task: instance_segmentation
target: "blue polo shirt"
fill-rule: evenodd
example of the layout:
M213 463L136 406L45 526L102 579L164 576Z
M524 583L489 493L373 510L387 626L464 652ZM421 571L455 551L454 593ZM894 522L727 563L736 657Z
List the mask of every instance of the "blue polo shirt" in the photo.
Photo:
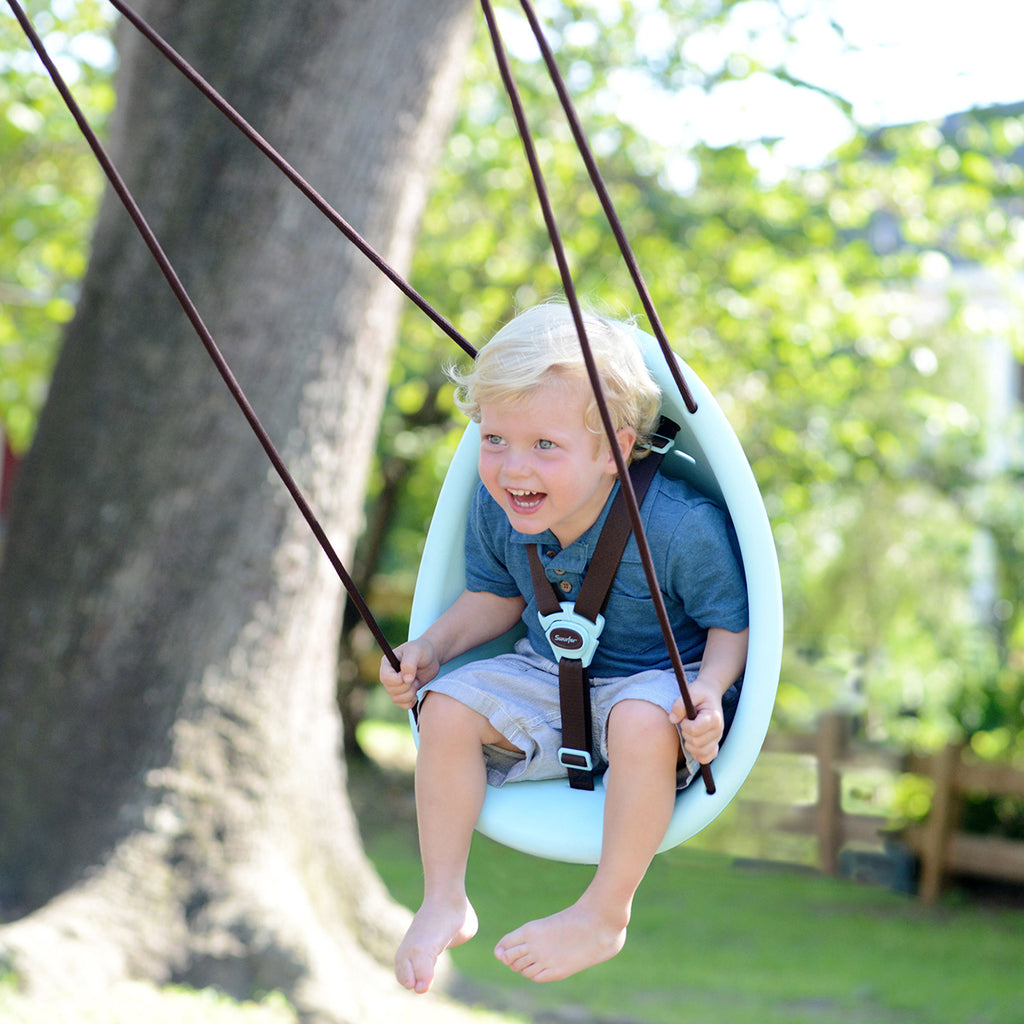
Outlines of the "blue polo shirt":
M709 627L739 632L748 626L747 592L729 518L720 506L686 482L656 473L641 507L642 520L677 648L684 664L701 660ZM468 590L489 592L504 597L522 596L528 601L523 616L530 644L537 653L549 658L553 656L538 618L526 547L538 543L546 575L566 601L575 600L618 487L617 482L596 523L564 550L551 531L529 536L512 529L503 511L481 484L474 496L468 517L466 539L466 582ZM606 624L589 672L594 677L626 676L648 669L672 669L651 597L635 537L629 539L605 609Z

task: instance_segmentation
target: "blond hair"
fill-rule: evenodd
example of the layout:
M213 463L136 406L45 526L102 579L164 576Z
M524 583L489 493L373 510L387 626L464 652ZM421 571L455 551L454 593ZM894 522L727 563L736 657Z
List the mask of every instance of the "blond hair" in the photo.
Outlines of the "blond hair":
M564 304L549 303L529 308L500 329L480 351L468 372L449 367L448 375L456 386L455 404L472 420L479 423L481 403L513 401L554 380L591 389L577 330L571 310ZM615 431L631 427L637 435L633 458L645 455L659 419L661 394L631 333L630 325L583 311L583 323ZM597 402L592 396L584 417L586 427L595 434L604 434Z

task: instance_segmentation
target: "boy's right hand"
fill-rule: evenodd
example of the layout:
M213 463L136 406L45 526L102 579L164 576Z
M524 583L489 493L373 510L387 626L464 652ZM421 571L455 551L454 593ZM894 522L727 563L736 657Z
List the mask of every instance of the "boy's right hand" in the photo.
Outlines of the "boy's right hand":
M433 646L429 641L419 639L405 643L394 650L401 663L400 671L395 671L387 659L381 659L380 679L394 704L408 711L416 705L418 690L437 675L440 668L440 664Z

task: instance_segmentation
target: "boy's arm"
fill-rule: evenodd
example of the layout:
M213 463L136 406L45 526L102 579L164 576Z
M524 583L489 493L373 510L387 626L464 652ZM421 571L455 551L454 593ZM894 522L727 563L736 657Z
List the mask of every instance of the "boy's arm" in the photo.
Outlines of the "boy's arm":
M689 686L690 695L697 714L692 720L687 717L685 707L681 698L674 704L669 719L679 725L687 750L702 764L709 764L717 755L724 730L722 699L725 693L742 674L746 663L749 629L736 633L719 628L710 628L708 632L705 649L698 676Z
M415 705L419 688L435 677L443 664L481 644L501 636L518 621L527 602L520 596L502 597L488 592L465 590L447 610L419 637L395 649L401 663L401 671L397 673L386 659L382 659L380 678L394 703L407 710Z
M418 639L431 643L441 665L483 643L501 636L519 621L527 602L520 596L503 597L484 591L464 590L449 609L440 616Z
M702 659L700 671L696 682L707 682L718 691L719 699L739 679L745 668L747 656L749 629L736 633L720 628L710 628L708 632L705 649Z

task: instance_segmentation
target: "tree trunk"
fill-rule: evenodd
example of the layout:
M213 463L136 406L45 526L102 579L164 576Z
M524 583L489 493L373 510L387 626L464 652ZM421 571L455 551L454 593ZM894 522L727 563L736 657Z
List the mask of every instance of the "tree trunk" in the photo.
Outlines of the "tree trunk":
M0 931L0 961L10 959L28 985L108 985L124 977L222 987L235 995L282 988L312 1019L358 1021L426 1020L426 1003L405 1004L386 967L403 914L391 904L362 852L346 793L333 681L343 592L119 205L108 198L100 213L90 265L16 499L0 582L0 899L10 923ZM118 102L111 143L114 158L249 397L343 557L351 550L402 297L148 46L122 28ZM140 10L399 269L406 264L428 179L448 124L471 22L469 0L152 0Z

